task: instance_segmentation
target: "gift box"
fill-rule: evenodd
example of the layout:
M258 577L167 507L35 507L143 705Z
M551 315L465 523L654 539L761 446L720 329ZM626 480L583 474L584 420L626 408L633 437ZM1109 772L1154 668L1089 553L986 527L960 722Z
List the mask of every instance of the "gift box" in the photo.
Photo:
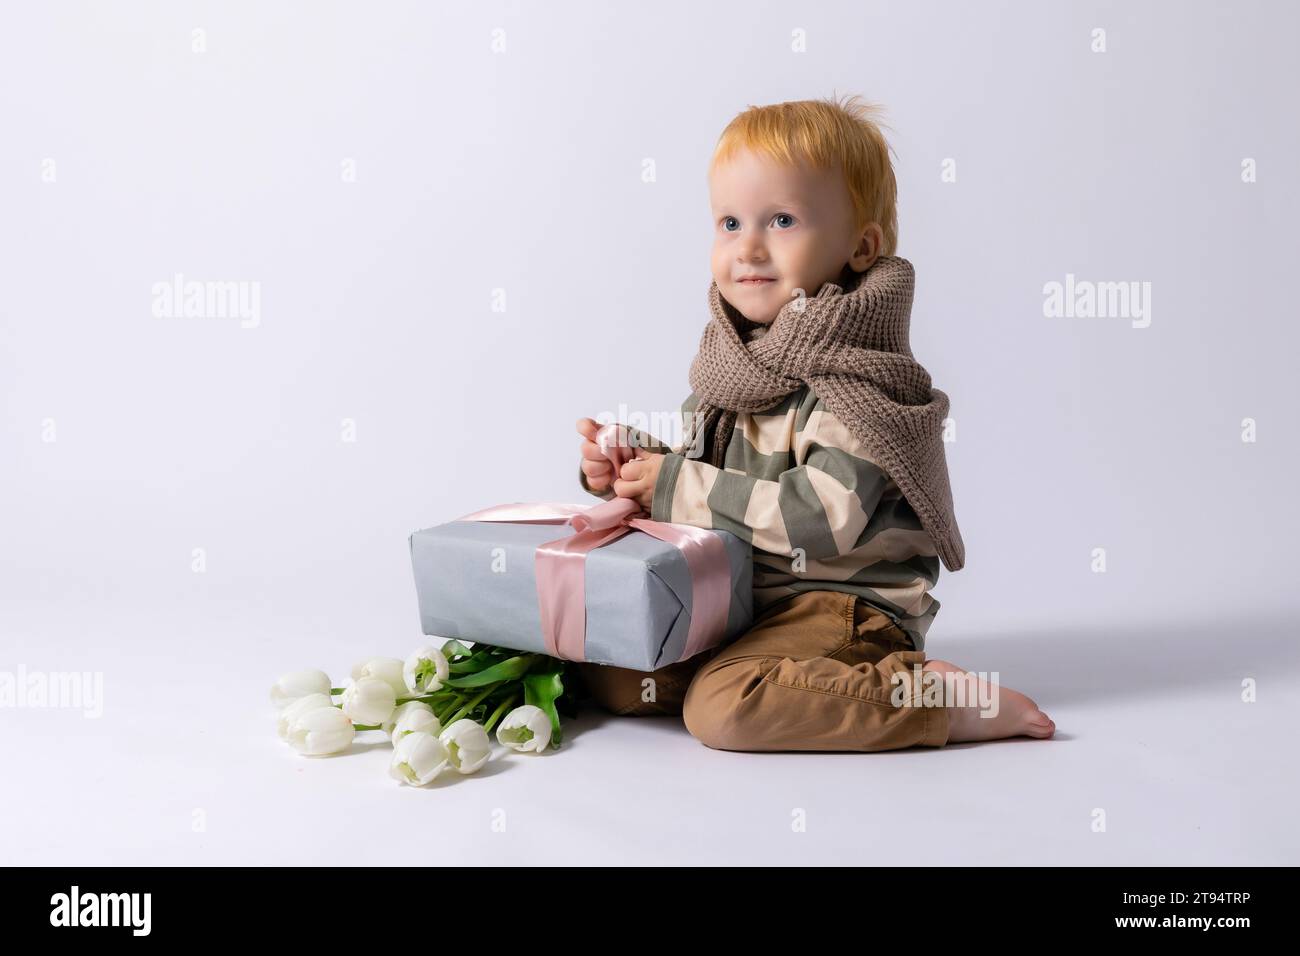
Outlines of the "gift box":
M409 540L423 633L563 658L649 671L689 658L740 635L752 625L752 549L749 543L728 532L651 520L634 500L613 496L592 507L550 503L517 503L492 507L411 535ZM599 428L594 440L617 474L636 454L637 435L620 423Z
M504 505L411 534L409 540L423 633L647 671L654 670L740 636L752 623L752 545L731 533L649 521L627 499L614 499L588 509L578 505Z

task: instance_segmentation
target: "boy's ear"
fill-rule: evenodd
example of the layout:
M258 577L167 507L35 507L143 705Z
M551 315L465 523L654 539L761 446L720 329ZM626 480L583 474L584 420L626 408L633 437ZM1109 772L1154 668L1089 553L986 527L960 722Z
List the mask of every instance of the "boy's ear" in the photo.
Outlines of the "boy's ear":
M877 259L883 246L883 231L878 223L872 222L865 227L853 254L850 258L849 264L856 272L865 272Z

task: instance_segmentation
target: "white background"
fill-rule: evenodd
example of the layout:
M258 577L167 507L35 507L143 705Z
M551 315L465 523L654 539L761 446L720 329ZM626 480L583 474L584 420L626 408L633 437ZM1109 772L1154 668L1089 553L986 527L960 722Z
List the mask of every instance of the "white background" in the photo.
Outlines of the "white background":
M0 670L102 673L104 716L18 706L0 710L0 863L689 861L878 863L882 846L919 851L913 862L1294 863L1296 612L1295 280L1297 12L1287 3L1105 3L160 3L5 5L0 42ZM412 791L387 780L384 744L325 761L297 758L274 737L266 689L280 672L316 665L341 681L356 659L405 653L421 643L405 536L480 507L522 499L578 501L576 417L620 410L667 416L679 406L707 310L709 223L705 166L721 128L746 105L851 93L885 104L899 183L900 253L917 268L912 348L950 398L958 435L947 451L968 566L940 578L929 654L998 673L1056 719L1058 737L882 754L736 754L705 749L677 722L587 715L570 725L572 746L549 757L495 761L482 775ZM261 321L154 317L152 287L174 276L260 283ZM1079 280L1151 282L1151 321L1043 317L1043 285ZM1258 702L1241 702L1243 679L1258 681ZM790 831L795 807L807 811L807 832ZM1243 418L1257 421L1257 442L1241 441ZM1245 158L1257 162L1258 182L1241 182Z

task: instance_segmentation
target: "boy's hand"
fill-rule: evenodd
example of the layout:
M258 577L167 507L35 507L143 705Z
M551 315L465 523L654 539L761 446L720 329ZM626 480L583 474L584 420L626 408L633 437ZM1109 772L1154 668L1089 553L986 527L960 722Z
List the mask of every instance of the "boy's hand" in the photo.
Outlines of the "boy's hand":
M645 512L650 514L655 486L664 455L650 452L639 447L634 449L636 458L623 464L619 478L614 481L613 485L616 496L635 499Z
M583 437L581 444L581 467L591 491L601 494L612 486L615 496L635 499L646 513L650 512L654 489L663 459L663 454L649 452L640 447L633 448L635 459L624 463L621 474L616 476L611 463L595 442L596 433L602 426L591 417L577 420L577 430Z
M577 421L577 429L584 439L581 444L581 468L587 479L587 483L593 492L601 493L608 489L614 477L612 464L595 442L595 436L601 425L592 418L582 418Z

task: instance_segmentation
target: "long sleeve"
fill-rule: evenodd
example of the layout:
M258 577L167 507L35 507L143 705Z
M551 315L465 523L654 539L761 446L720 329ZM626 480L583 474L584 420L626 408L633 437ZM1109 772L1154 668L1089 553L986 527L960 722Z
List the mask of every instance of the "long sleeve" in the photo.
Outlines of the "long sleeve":
M651 513L653 519L729 531L749 541L755 548L777 555L822 560L844 555L858 547L866 537L872 517L891 482L888 476L844 425L810 392L805 405L778 409L778 414L741 416L728 448L726 470L674 452L665 456L656 484ZM795 465L766 478L755 476L772 470L770 463L792 459Z

